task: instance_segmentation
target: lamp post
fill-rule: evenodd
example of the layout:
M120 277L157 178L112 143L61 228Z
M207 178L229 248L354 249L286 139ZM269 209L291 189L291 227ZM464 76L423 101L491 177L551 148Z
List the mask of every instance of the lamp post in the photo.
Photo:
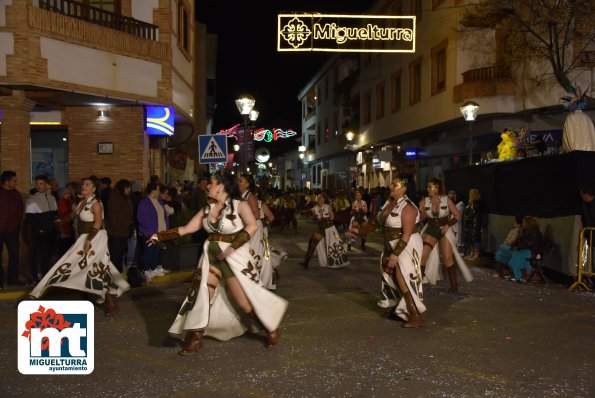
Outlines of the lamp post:
M304 189L302 176L303 174L303 165L304 167L303 161L305 157L306 147L302 145L301 144L298 148L299 158L299 166L300 166L298 171L300 174L300 189Z
M473 163L472 162L473 150L472 127L473 123L477 116L479 108L478 104L472 101L466 101L460 108L461 113L469 125L468 142L468 156L469 158L468 163L470 167Z
M345 133L345 137L347 140L347 145L349 148L349 153L347 156L347 189L351 189L351 157L353 154L353 146L352 142L355 137L355 135L353 131L349 131Z
M255 104L255 99L249 95L245 95L235 100L236 105L239 111L243 118L244 124L243 149L242 159L241 164L241 172L244 173L247 163L247 145L248 125L248 121ZM258 112L256 112L256 117L258 117Z

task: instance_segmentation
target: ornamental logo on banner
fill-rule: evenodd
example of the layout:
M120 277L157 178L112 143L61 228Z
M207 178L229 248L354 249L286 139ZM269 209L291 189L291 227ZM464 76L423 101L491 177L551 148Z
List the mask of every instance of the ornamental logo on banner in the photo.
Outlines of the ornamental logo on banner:
M312 51L335 52L378 52L382 53L415 52L415 38L416 16L375 15L356 15L314 14L303 13L305 14L278 14L277 51Z
M212 163L218 163L227 162L227 136L223 135L201 135L199 138L199 152L200 156L199 160L201 164Z
M21 374L48 374L52 375L67 374L90 374L94 369L94 306L88 301L22 301L18 307L18 369Z

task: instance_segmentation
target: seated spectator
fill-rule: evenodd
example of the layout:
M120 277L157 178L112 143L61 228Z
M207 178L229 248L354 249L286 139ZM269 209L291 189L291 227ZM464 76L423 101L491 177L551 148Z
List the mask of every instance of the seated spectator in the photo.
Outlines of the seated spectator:
M522 283L527 282L527 278L531 269L531 259L543 255L544 239L536 219L526 215L523 219L521 228L516 243L512 247L512 254L508 264L513 273L512 279Z
M511 258L513 250L512 249L513 245L516 243L523 220L523 216L515 216L515 224L506 237L502 244L500 244L495 254L496 268L498 271L499 278L503 278L509 275L510 271L507 265Z

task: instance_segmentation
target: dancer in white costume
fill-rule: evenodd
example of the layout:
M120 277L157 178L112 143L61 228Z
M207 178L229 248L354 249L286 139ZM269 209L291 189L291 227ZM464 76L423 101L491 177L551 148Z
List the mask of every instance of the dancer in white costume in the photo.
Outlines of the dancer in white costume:
M260 271L260 279L263 286L268 289L272 290L276 289L276 282L279 277L278 267L280 266L281 262L287 259L288 253L277 248L273 248L270 241L269 236L268 226L274 221L275 217L267 204L260 199L261 195L259 191L258 196L259 219L263 226L261 242L258 248L262 248L262 267Z
M420 219L419 210L406 194L409 189L414 190L414 184L411 176L401 175L392 180L390 195L390 200L385 203L375 220L365 223L358 228L359 235L366 234L380 227L384 229L384 248L380 261L380 268L382 275L382 291L384 295L392 297L396 305L395 313L406 321L401 327L412 328L423 326L424 321L420 314L426 310L423 300L422 279L420 265L420 260L423 243L416 226Z
M263 261L265 249L263 243L263 223L260 216L260 211L256 192L257 188L253 176L250 174L245 173L240 176L238 182L241 198L245 200L249 206L256 221L257 230L251 236L249 244L251 249L250 253L254 258L255 265L260 275L260 273L263 267Z
M238 185L232 175L219 173L212 176L208 190L209 204L195 215L187 225L155 234L150 238L153 243L196 232L203 227L209 234L196 270L192 286L174 321L169 330L170 335L181 338L186 334L184 347L178 354L188 355L198 351L202 346L202 335L208 335L223 341L242 335L251 325L267 330L267 347L277 346L279 339L278 328L288 305L287 301L261 286L249 244L250 236L256 232L256 221L247 202L241 200ZM227 290L219 288L223 278ZM230 302L231 297L236 305Z
M78 230L80 235L74 244L55 264L29 294L33 298L40 298L45 292L48 287L59 287L77 290L95 294L105 300L106 307L105 316L113 315L118 309L116 298L124 292L129 289L129 285L110 260L108 249L108 238L103 223L103 207L100 200L96 197L97 181L91 178L85 178L81 187L81 200L75 211L78 219Z
M360 191L356 191L354 200L351 207L352 217L350 221L349 228L348 230L357 229L357 227L367 221L369 220L366 215L368 212L368 207L366 202L362 199L362 195ZM353 244L355 244L355 240L356 236L347 231L348 245L348 251L350 251ZM365 242L366 240L366 236L361 236L361 250L364 251L366 250Z
M454 293L459 291L455 264L455 260L465 280L469 282L473 279L471 274L464 261L457 250L455 233L451 227L461 219L461 215L453 201L448 196L444 194L442 182L434 178L427 184L428 196L420 201L421 220L428 220L421 233L424 247L421 262L422 273L432 285L440 278L440 258L438 247L444 261L450 282L450 291Z
M347 257L344 251L343 246L337 231L333 223L334 215L332 210L327 200L323 194L319 194L316 199L317 204L309 210L315 217L317 224L310 239L306 255L304 261L300 264L304 269L308 269L309 263L314 252L316 249L319 266L331 268L342 268L349 264Z

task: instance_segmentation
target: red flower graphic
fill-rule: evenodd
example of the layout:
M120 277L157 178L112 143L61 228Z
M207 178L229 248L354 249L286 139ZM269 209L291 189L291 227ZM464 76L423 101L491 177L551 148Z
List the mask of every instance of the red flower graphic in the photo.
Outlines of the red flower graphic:
M70 322L64 320L64 316L62 314L58 314L52 309L46 309L40 305L37 312L31 314L30 320L25 325L26 329L21 335L31 340L31 329L36 328L43 330L47 328L54 328L62 330L72 325ZM49 338L43 338L42 343L42 350L49 348Z

